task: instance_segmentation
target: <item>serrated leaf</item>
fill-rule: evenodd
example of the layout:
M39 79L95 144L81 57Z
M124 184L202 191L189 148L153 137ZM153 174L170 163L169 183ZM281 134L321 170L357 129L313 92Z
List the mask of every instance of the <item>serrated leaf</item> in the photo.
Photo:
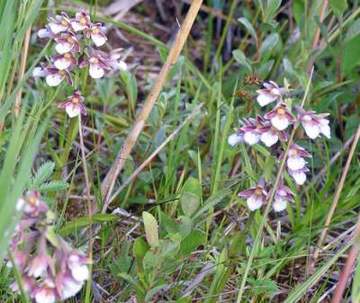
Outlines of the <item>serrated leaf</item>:
M53 181L46 183L43 184L38 188L40 192L54 192L64 190L68 187L68 184L65 182L60 180L58 181Z
M50 178L53 173L55 167L55 163L50 161L49 161L42 164L37 171L34 177L33 178L33 185L35 186L39 186Z
M155 247L158 246L159 242L158 229L158 225L156 220L153 215L145 211L142 214L144 224L145 232L145 236L147 241L151 247Z
M198 180L192 177L189 177L185 183L183 187L182 192L180 199L181 206L183 211L186 216L191 217L196 211L199 208L201 199L201 195L202 191L201 186Z
M245 66L251 74L252 72L252 68L248 60L245 55L240 49L237 49L233 51L232 54L235 60L241 65Z

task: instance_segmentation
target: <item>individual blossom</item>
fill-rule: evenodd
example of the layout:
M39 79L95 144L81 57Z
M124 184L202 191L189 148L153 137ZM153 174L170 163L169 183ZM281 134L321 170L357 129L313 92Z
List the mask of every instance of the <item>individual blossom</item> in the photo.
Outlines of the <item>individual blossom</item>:
M107 40L107 38L105 32L105 28L101 23L91 24L90 28L86 28L84 31L87 38L91 38L91 39L97 47L99 47L105 44Z
M260 132L261 133L260 140L268 147L270 147L277 143L280 139L282 141L287 141L288 137L287 132L283 131L280 131L274 127L273 128L272 124L268 121L265 122L263 127L261 127Z
M56 42L55 49L57 53L62 55L71 52L80 52L80 44L76 36L72 33L68 32L63 32L65 33L61 33L54 38L55 42Z
M53 63L56 68L60 70L65 70L70 68L75 65L76 65L77 61L73 54L69 52L65 53L58 55L52 57Z
M86 109L84 103L84 98L79 90L77 90L62 103L57 106L60 108L65 109L66 112L70 118L72 118L80 115L81 114L85 115L86 113Z
M244 119L244 121L243 126L239 129L243 134L243 141L250 145L253 145L259 142L261 135L261 131L260 131L264 125L265 121L261 116L257 116L255 120L254 118Z
M247 205L250 210L253 211L260 208L266 201L268 193L265 189L265 183L263 179L260 179L257 185L256 186L249 189L243 191L238 194L238 196L243 198L246 199Z
M70 21L72 27L75 32L82 31L89 28L91 26L91 22L90 17L88 13L82 10L82 11L76 13L75 18Z
M52 38L54 37L54 33L50 30L49 26L45 26L47 27L41 29L37 32L37 36L42 39L47 38Z
M256 91L258 93L257 100L258 104L262 107L267 105L273 102L281 99L285 91L285 89L278 86L278 84L273 81L268 81L270 82L266 82L262 85L265 87Z
M306 133L309 138L314 139L321 135L321 134L325 136L326 138L330 139L331 135L331 132L329 124L329 120L325 118L330 114L327 113L317 114L313 111L305 111L301 108L299 107L297 108L298 114L298 118Z
M64 80L70 85L72 84L72 80L70 74L67 70L61 70L55 67L51 67L53 66L46 68L45 72L45 76L46 82L49 86L53 87L57 86Z
M64 12L62 12L61 15L56 15L53 19L51 16L48 20L48 26L53 34L56 34L67 31L72 29L69 16Z
M289 125L295 121L294 117L288 109L287 105L286 104L282 102L282 103L278 104L275 108L266 114L265 114L264 118L270 120L272 125L277 129L281 131L286 129Z
M111 59L108 54L98 50L90 49L88 57L84 57L80 62L80 67L90 66L89 67L89 73L91 77L95 79L102 78L105 74L106 71L110 71L112 68L113 61Z
M56 292L55 283L49 278L44 281L37 287L34 290L32 295L35 300L36 303L55 303L57 295Z
M228 143L230 146L234 146L240 143L244 142L244 133L240 130L237 131L237 132L230 135L229 135L228 139Z
M288 169L295 171L304 168L306 164L306 162L304 158L311 158L311 154L303 148L300 146L296 144L292 144L289 149L288 156L288 157L286 161Z
M297 170L293 170L289 169L288 170L289 175L294 179L297 185L303 185L305 182L307 178L306 173L310 171L309 170L305 165L303 168Z
M287 206L287 203L293 200L293 197L294 195L288 187L282 184L281 183L278 187L278 188L275 193L274 199L273 206L274 211L279 212L285 210Z

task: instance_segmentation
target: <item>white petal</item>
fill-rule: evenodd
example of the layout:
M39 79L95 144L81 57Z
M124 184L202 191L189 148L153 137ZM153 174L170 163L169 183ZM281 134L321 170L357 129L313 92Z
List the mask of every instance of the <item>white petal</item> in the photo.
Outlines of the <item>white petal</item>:
M128 70L128 68L127 64L123 61L119 60L121 61L117 62L117 67L119 70L126 71Z
M285 210L287 206L287 201L283 199L275 199L274 203L273 204L274 211L279 212Z
M35 77L44 77L45 75L45 71L40 67L36 67L32 70L34 71L32 73L33 77L37 78Z
M68 68L71 64L70 60L64 58L60 58L56 60L55 60L54 64L56 68L60 70L64 70Z
M305 183L306 179L306 174L302 171L292 171L290 174L294 179L297 184L299 185L303 185Z
M82 23L76 21L72 21L71 24L72 27L75 32L77 32L85 29L85 26L81 24Z
M285 130L289 125L289 123L288 119L284 116L275 115L271 120L272 125L277 129L281 131L281 130Z
M269 132L262 133L260 139L267 147L269 147L277 143L278 139L278 136L271 131L267 131Z
M101 78L103 77L105 72L104 73L104 69L103 69L97 65L93 64L90 64L89 73L92 78L96 79Z
M50 86L52 87L57 86L62 82L63 78L58 74L51 74L46 76L46 83Z
M253 211L260 208L261 207L263 202L261 198L259 198L255 195L251 195L247 200L247 205L250 210Z
M306 165L306 161L301 157L297 156L293 156L295 157L289 157L287 160L287 167L292 170L297 170L301 169Z
M83 283L79 283L74 280L70 279L66 279L63 286L64 286L62 290L61 299L64 300L74 296L75 295L80 291L83 285L81 284Z
M244 137L243 137L245 142L250 145L254 145L254 144L258 143L258 142L260 138L261 137L257 134L253 132L245 132Z
M329 125L329 121L325 119L321 119L320 122L320 131L323 135L329 139L331 138L331 130Z
M16 209L17 211L21 211L23 208L26 202L25 201L23 198L19 198L17 201L16 205Z
M51 22L47 25L49 25L50 29L54 34L59 34L57 33L63 32L67 30L67 27L60 24L55 23Z
M78 116L79 116L81 111L80 106L75 105L71 104L70 104L65 107L65 110L69 117L72 118Z
M302 124L306 133L309 138L314 139L318 137L320 133L320 126L311 122L307 123L306 122L302 122Z
M242 136L237 133L233 133L235 134L231 134L228 138L228 144L231 146L235 146L237 144L242 142L243 140L243 136Z
M37 33L38 37L41 38L47 38L51 37L51 34L47 28L42 28L44 29L40 29Z
M88 279L89 275L89 270L87 266L88 265L73 265L71 268L71 272L73 277L76 281L81 282Z
M37 292L35 296L35 299L36 303L54 303L55 301L55 297L53 293L49 293L45 290L40 290L42 291Z
M278 98L275 96L273 96L269 94L259 94L257 97L257 101L260 106L262 107L267 105L272 102L276 100Z
M64 54L68 52L72 49L73 45L69 43L60 43L56 44L55 48L56 52L60 54Z
M91 38L93 42L94 42L97 47L99 47L105 44L107 40L105 36L97 34L91 34Z

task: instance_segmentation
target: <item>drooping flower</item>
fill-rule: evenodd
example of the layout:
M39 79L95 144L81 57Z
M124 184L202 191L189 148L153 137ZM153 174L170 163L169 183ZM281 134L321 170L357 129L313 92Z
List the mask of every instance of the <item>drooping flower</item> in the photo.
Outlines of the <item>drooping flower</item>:
M89 28L91 24L91 22L90 17L88 13L82 10L82 11L76 13L75 18L70 21L72 27L75 32L82 31Z
M272 110L266 114L265 114L264 118L270 120L272 125L277 129L281 131L286 129L289 125L295 121L294 117L288 109L286 104L284 103L280 103Z
M285 89L278 86L278 84L273 81L268 81L270 82L266 82L263 84L264 88L256 91L258 93L257 100L258 104L262 107L267 105L273 102L281 99L285 91Z
M59 108L65 109L66 112L70 118L72 118L80 115L81 114L86 115L86 109L84 103L84 98L79 90L76 90L72 95L67 98L64 102L58 105Z
M48 20L48 25L53 34L56 34L67 31L72 29L69 16L64 12L62 12L61 15L56 15L53 19L51 16Z
M289 149L287 161L287 167L291 170L295 171L304 168L306 164L306 162L304 158L311 158L311 154L303 148L300 146L296 144L292 144Z
M91 77L95 79L102 78L105 74L106 71L110 71L112 69L112 65L113 63L111 59L108 54L98 50L90 49L88 57L84 57L80 62L80 67L90 66L89 67L89 73Z
M248 208L252 211L253 211L260 208L266 201L268 193L265 189L265 183L263 179L260 179L257 185L256 186L249 189L243 191L238 194L238 196L243 198L246 199Z
M54 38L55 42L56 42L55 49L59 54L63 55L70 52L80 52L80 45L78 40L76 36L73 34L69 32L63 32L65 33L61 33Z
M85 35L87 38L91 38L91 39L97 47L99 47L105 44L107 40L107 38L105 34L105 28L101 23L91 24L90 28L85 29Z
M250 145L253 145L259 142L261 135L261 130L264 125L265 121L261 116L257 116L255 120L254 118L244 119L244 121L243 126L239 129L243 134L243 141Z
M66 80L70 86L71 84L72 86L72 80L70 74L67 70L59 70L58 68L54 67L47 67L45 71L46 78L46 82L48 85L52 87L57 86L64 80Z
M321 135L321 134L325 136L326 138L330 139L331 135L331 132L329 124L329 120L325 118L330 114L327 113L317 114L313 111L305 111L301 108L299 107L297 108L298 114L298 118L302 125L306 133L309 138L314 139Z
M303 185L305 182L307 178L306 173L310 171L309 170L305 165L303 168L297 170L293 170L289 169L288 170L289 175L295 180L296 184L301 185Z
M60 70L65 70L70 68L75 65L76 65L77 61L73 54L69 52L65 53L58 55L52 57L53 63L56 68Z
M286 132L284 131L280 131L274 127L273 127L269 121L266 121L260 131L261 134L260 139L267 147L270 147L275 144L279 141L279 139L282 141L287 141L288 136Z
M287 203L293 200L293 195L294 195L288 187L283 184L280 184L275 194L274 199L273 205L274 211L279 212L285 210L287 206Z

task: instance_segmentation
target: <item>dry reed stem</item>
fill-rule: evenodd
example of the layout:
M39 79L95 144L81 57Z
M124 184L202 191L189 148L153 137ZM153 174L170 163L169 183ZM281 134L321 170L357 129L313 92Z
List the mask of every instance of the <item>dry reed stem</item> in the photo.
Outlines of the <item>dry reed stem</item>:
M151 112L154 105L162 89L171 68L176 62L183 48L191 29L202 3L202 0L193 0L185 19L177 35L174 43L155 83L145 101L143 107L139 113L134 124L114 162L107 174L102 183L101 189L103 197L105 197L104 204L107 205L114 187L116 180L131 152L138 138L144 127L146 121Z
M324 228L322 231L315 250L310 264L310 272L314 270L315 266L321 250L321 246L322 246L326 236L333 216L336 208L347 176L353 156L355 152L357 144L359 140L360 134L360 126L358 126L348 157L339 182L337 186L336 192L334 196L333 201L330 208L325 221Z
M21 60L19 69L19 73L18 78L20 82L24 76L26 67L26 65L28 54L29 47L31 34L31 27L29 27L25 35L23 47L22 52ZM21 103L22 89L20 88L16 95L15 101L14 112L16 118L19 114L21 106Z

